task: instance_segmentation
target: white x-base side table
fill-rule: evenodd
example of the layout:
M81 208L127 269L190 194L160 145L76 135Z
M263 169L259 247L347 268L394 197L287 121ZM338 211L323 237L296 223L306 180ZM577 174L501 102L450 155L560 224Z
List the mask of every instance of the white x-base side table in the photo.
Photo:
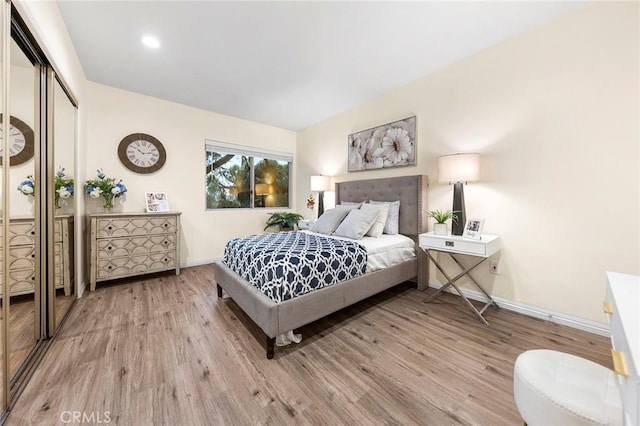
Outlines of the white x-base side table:
M489 325L482 315L488 307L492 305L498 306L494 300L469 273L494 254L501 250L501 240L499 236L483 234L481 239L477 240L451 235L442 236L428 232L419 236L419 247L425 251L431 261L447 280L446 284L423 302L427 303L433 300L450 287L454 288L463 300L473 311L484 324ZM455 283L464 276L468 277L480 290L488 300L484 306L479 310L471 303ZM452 277L448 274L433 255L433 251L447 253L463 271ZM475 262L469 266L465 266L455 255L464 255L476 257Z

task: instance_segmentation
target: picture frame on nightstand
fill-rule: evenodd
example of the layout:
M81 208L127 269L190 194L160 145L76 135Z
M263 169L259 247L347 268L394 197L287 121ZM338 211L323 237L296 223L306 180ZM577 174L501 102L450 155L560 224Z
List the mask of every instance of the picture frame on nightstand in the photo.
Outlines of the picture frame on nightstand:
M468 238L476 240L480 240L483 226L485 220L480 218L468 218L465 223L465 224L462 236L465 238Z

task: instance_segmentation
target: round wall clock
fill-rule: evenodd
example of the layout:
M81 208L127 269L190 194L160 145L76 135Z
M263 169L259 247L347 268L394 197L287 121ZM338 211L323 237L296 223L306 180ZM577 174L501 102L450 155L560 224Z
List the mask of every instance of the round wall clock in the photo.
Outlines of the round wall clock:
M34 157L34 132L27 124L15 117L11 116L10 118L9 133L10 166L22 164ZM4 136L1 125L0 128L0 165L2 165L2 156L3 150ZM0 123L2 123L2 114L0 114Z
M129 169L137 173L148 174L156 171L162 168L166 161L166 152L164 147L160 141L154 137L150 135L142 133L136 133L126 136L120 143L118 149L118 156L123 165Z

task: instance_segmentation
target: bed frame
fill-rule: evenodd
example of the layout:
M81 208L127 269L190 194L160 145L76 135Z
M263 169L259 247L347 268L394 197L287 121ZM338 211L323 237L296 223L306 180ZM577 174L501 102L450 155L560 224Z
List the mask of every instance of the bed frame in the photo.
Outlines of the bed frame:
M358 202L364 200L389 201L400 200L399 232L410 237L416 242L416 258L388 268L370 273L281 302L276 303L219 261L214 264L215 278L217 285L218 297L222 297L223 289L247 315L262 329L266 336L266 354L268 359L272 359L274 355L275 339L277 335L298 328L408 280L416 280L418 289L426 288L428 263L423 252L418 246L418 235L426 231L427 223L427 176L409 176L342 182L336 184L336 204L345 201Z

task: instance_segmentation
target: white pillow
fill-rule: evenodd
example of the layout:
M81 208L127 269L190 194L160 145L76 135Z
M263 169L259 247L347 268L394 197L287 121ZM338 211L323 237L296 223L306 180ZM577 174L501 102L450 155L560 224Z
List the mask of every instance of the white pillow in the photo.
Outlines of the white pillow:
M340 206L355 206L355 208L361 208L361 205L365 203L363 202L350 202L344 201L340 203Z
M384 227L383 233L388 234L394 235L399 233L399 213L400 201L386 202L375 201L371 200L370 203L373 204L385 204L389 205L389 211L388 215L387 220Z
M377 212L377 216L372 226L365 235L378 238L383 234L383 230L389 213L389 206L385 204L364 204L361 206L361 210L374 210Z
M378 212L374 210L365 210L355 209L350 211L346 217L333 233L334 235L358 240L362 239L366 232L369 230L376 219Z
M329 235L334 231L349 212L349 209L339 209L335 208L327 210L311 225L309 229L310 231Z

